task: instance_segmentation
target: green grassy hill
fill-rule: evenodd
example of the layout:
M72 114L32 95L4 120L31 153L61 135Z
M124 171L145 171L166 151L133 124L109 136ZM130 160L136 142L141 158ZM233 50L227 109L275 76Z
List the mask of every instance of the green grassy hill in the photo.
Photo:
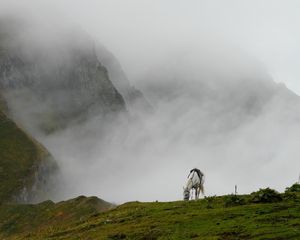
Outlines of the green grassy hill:
M96 198L89 198L81 197L68 201L55 204L49 201L36 205L17 205L1 206L0 211L0 239L7 239L278 239L300 239L300 193L291 191L284 194L279 194L267 189L249 195L237 196L233 195L216 197L209 197L198 201L156 202L149 203L133 202L127 203L107 211L101 212L112 206ZM98 209L94 207L98 201L100 206L104 203L104 207Z
M110 203L106 202L95 197L88 197L81 196L67 201L60 202L56 204L51 201L46 201L36 205L30 204L8 204L0 206L0 239L11 239L18 238L15 236L21 236L28 239L32 238L30 232L35 231L40 232L40 231L47 235L47 234L52 232L56 229L65 228L70 225L76 225L76 221L83 221L88 219L86 218L93 215L115 207Z
M37 173L41 164L48 162L50 162L51 157L49 153L38 143L29 136L19 127L2 112L1 109L5 108L5 104L0 95L0 184L0 202L17 201L27 200L21 198L29 198L31 189L36 182Z

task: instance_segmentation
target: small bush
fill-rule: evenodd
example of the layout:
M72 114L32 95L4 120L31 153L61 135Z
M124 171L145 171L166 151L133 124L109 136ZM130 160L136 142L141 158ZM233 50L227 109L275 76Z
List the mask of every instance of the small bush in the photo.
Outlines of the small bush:
M282 196L275 190L268 188L264 188L266 189L260 189L259 191L251 193L251 197L250 201L256 203L266 203L277 202L282 201Z
M291 200L295 201L297 198L297 194L294 192L292 192L286 191L283 195L284 200Z
M245 200L242 196L236 195L232 195L234 194L226 196L225 201L225 206L227 207L234 206L243 205L245 204Z
M290 192L300 192L300 184L298 183L293 184L291 187L287 187L285 191L285 193Z

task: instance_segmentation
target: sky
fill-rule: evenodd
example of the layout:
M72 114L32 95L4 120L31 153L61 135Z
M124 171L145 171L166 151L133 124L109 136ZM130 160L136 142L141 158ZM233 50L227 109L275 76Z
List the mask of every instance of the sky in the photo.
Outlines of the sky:
M144 69L152 63L151 54L154 58L159 57L159 53L151 53L163 49L167 49L178 44L191 44L207 35L223 39L244 50L255 57L265 65L275 81L284 83L293 91L300 95L300 71L298 65L300 57L300 39L299 20L300 1L294 0L250 0L238 0L218 1L214 0L198 1L191 0L187 1L173 0L154 1L140 0L109 0L107 1L57 1L56 5L69 18L78 22L112 51L118 58L129 76L133 81L137 79L139 74L135 68ZM139 59L140 65L136 65L136 59Z
M269 186L282 191L298 177L298 168L300 133L297 108L285 90L279 91L278 97L268 101L274 87L269 81L269 77L284 84L295 93L300 94L300 71L297 65L300 56L299 1L253 0L204 1L184 0L91 0L83 1L59 0L45 1L29 0L22 2L0 0L0 14L11 11L18 15L25 11L55 26L63 21L80 28L109 49L119 61L132 84L142 89L156 109L152 115L141 116L143 124L136 120L127 124L121 120L114 125L108 142L103 142L97 120L93 119L78 128L71 128L40 140L58 160L67 181L63 199L83 194L94 195L119 203L134 200L152 201L157 200L167 201L180 199L188 170L198 165L206 174L206 195L231 193L238 182L240 193L248 193L261 187ZM253 83L238 80L253 79ZM247 101L256 97L253 105ZM111 186L119 186L116 190Z

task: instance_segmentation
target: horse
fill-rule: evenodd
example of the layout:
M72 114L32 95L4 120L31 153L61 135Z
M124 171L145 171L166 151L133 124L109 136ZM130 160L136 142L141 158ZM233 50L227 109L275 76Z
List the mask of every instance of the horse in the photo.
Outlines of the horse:
M195 191L195 198L196 200L199 199L200 191L203 195L204 193L204 175L200 170L196 169L192 169L190 172L190 174L188 176L188 180L183 192L184 200L186 200L186 201L190 199L190 193L193 188Z

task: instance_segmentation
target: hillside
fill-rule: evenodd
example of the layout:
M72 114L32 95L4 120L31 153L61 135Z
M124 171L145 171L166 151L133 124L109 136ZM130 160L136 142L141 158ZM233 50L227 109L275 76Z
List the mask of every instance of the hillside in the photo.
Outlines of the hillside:
M0 108L0 183L0 203L11 201L19 201L24 202L31 201L40 197L40 194L47 198L46 191L46 185L48 184L49 176L55 171L56 167L50 154L37 142L30 137L1 111L1 105ZM2 105L4 105L4 101L2 100Z
M60 202L56 204L51 201L47 201L34 205L4 205L0 206L0 235L1 239L11 236L12 237L16 234L21 236L26 232L27 237L31 238L29 232L36 230L44 230L49 231L49 229L53 229L75 224L78 221L83 221L87 219L87 217L94 215L114 207L114 205L104 201L95 197L88 197L81 196L74 199Z
M49 201L36 205L1 206L0 211L0 235L6 239L300 239L300 194L295 192L288 192L284 194L278 194L270 190L264 190L250 195L234 196L208 197L198 201L156 202L150 203L132 202L124 204L108 211L100 212L106 208L98 210L91 206L89 201L97 201L96 198L87 198L83 197L56 204ZM29 225L29 219L34 219Z

